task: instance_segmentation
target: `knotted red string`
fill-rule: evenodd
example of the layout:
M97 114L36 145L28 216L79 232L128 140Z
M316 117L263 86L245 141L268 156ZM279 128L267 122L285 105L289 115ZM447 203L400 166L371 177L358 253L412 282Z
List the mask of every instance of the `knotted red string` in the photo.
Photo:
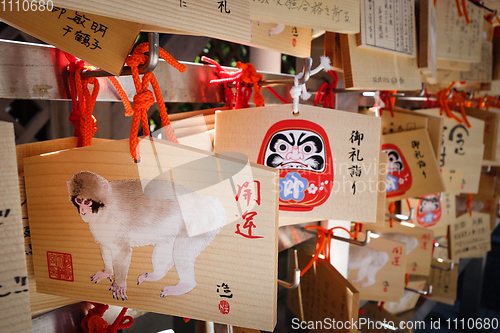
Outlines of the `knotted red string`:
M462 94L459 93L455 91L453 91L453 97L456 103L457 103L463 118L465 122L467 127L470 128L471 126L471 125L465 112L464 106L465 104L465 100Z
M450 118L455 119L457 122L462 123L463 121L454 115L449 106L450 101L448 98L448 96L450 92L455 84L455 81L453 81L448 88L444 89L440 91L436 94L437 100L437 105L440 107L441 111L440 113L446 112L446 113L449 119Z
M467 207L466 205L466 211L470 212L469 213L469 216L472 216L472 202L473 204L472 195L473 194L469 193L468 196L466 203Z
M236 66L242 70L242 78L241 76L242 81L248 84L253 84L253 92L254 90L253 100L256 107L260 107L264 106L265 102L264 98L261 92L261 86L259 86L259 82L263 80L263 75L257 73L254 67L251 63L243 64L245 63L238 62Z
M85 67L85 62L65 52L65 55L69 61L67 68L69 75L69 85L72 102L72 110L69 119L74 127L74 136L78 138L77 147L89 146L93 137L97 131L96 120L92 114L99 91L99 82L97 78L83 78L81 74ZM93 86L91 94L88 86L89 84Z
M266 89L270 92L278 99L283 103L286 104L290 103L284 98L280 95L271 87L266 86ZM293 230L295 230L294 228Z
M330 70L326 72L333 78L333 81L329 83L325 82L321 85L316 94L314 102L314 106L318 106L320 103L324 108L328 108L335 109L335 95L334 91L337 87L339 79L337 74L334 70Z
M234 108L233 103L235 96L232 89L226 85L229 83L235 83L237 86L237 92L238 90L238 84L241 84L242 70L240 69L236 71L227 71L223 69L221 65L214 60L205 56L202 56L200 61L208 63L216 67L218 79L213 79L209 81L209 84L213 84L224 83L224 89L226 106L232 109Z
M382 312L384 308L385 302L386 301L382 301L379 306L379 312Z
M316 229L318 236L317 244L316 248L316 252L311 260L305 268L300 272L302 277L313 265L319 258L319 256L322 252L326 260L330 260L330 251L327 250L327 246L329 246L331 240L331 236L334 234L333 230L340 229L346 231L352 238L353 236L351 232L345 228L340 226L329 229L325 229L319 226L305 226L306 230L312 229Z
M427 91L427 88L425 88L424 93L426 97L426 99L423 104L422 107L422 109L434 108L436 103L430 100L430 96Z
M380 91L380 96L385 105L384 108L381 108L380 114L382 117L382 111L385 110L389 110L391 114L391 117L394 117L393 106L395 103L395 98L390 96L397 91Z
M136 94L133 99L133 109L130 108L130 104L126 95L118 81L111 79L111 81L117 90L121 98L126 110L126 115L133 113L133 118L130 135L130 151L132 156L137 163L141 159L137 149L138 141L137 133L138 135L139 126L142 121L143 134L149 136L150 134L147 111L155 102L155 96L162 122L167 137L171 142L178 143L178 141L170 126L170 122L162 95L157 81L155 76L152 72L144 74L141 81L138 68L148 60L145 54L149 48L148 43L140 43L134 50L132 54L127 57L126 61L127 65L131 67L132 76L136 90ZM181 72L186 72L186 66L181 64L168 53L164 49L160 48L159 53L160 57ZM149 89L149 83L153 87L154 95Z
M395 203L394 201L390 203L389 207L389 211L391 215L390 220L390 227L393 227L394 222L394 218L391 216L394 215L395 211Z
M130 316L124 316L128 308L123 308L113 323L114 324L109 325L102 317L109 307L110 306L102 304L96 303L91 303L95 308L89 309L88 314L83 318L81 322L81 326L85 333L115 333L119 330L128 328L132 326L133 322L133 318Z
M221 65L212 59L202 56L201 61L208 63L216 67L218 79L213 79L209 81L209 84L213 84L224 83L226 106L232 109L249 108L249 101L252 95L252 89L246 85L253 84L253 95L254 103L256 107L264 106L265 102L259 84L263 77L262 74L257 73L253 65L249 63L245 64L240 62L237 63L238 71L227 71L223 69ZM233 93L232 89L227 86L228 83L235 83L236 94Z

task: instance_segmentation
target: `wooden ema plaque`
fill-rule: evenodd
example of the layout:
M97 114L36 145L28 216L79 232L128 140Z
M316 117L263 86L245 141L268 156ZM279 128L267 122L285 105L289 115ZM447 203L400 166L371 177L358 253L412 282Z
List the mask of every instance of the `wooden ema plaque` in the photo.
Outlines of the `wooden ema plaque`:
M286 2L278 0L250 0L250 16L252 20L267 22L281 23L286 25L303 27L313 29L344 33L359 33L360 12L359 0L327 0L320 2L313 2L305 0L293 1Z
M455 119L451 119L444 115L441 116L444 119L443 128L442 146L439 161L439 167L444 168L462 170L464 173L462 193L477 193L478 191L484 147L483 143L484 129L484 121L470 116L468 118L472 128L467 128L465 124L458 123ZM440 110L438 109L429 109L417 111L421 113L436 116L440 116ZM454 115L460 119L462 118L460 113L454 112Z
M30 305L32 318L65 305L79 302L80 300L66 297L46 294L37 292L35 280L33 261L33 256L28 213L28 204L26 199L26 195L24 173L24 158L38 155L51 153L57 151L71 149L77 147L77 137L67 138L18 145L16 147L17 163L17 167L19 179L19 187L21 195L21 205L24 233L24 240L28 277L28 281L30 293ZM91 144L96 144L110 141L108 140L93 138Z
M408 290L404 290L404 296L397 302L386 302L384 305L384 309L391 313L396 315L403 312L413 309L417 303L420 296L420 294ZM407 287L414 290L424 290L427 283L426 279L419 278L414 281L410 280Z
M100 13L91 13L73 10L61 7L54 7L49 11L46 6L42 11L41 3L34 11L30 8L26 11L15 7L20 5L24 7L28 1L7 4L3 11L0 11L0 18L8 24L64 51L80 58L91 64L115 75L120 75L125 61L140 31L140 24L98 15ZM12 4L15 8L9 8Z
M455 224L450 226L450 240L448 243L450 259L471 258L482 258L485 254L491 250L491 244L490 215L485 213L473 212L471 217L468 212L458 217Z
M360 0L361 4L361 30L357 37L357 43L360 47L412 57L416 57L416 49L415 4L415 0L393 0L389 5L383 0Z
M435 236L443 236L447 234L448 225L456 223L456 213L455 196L459 194L461 190L463 175L462 170L453 170L441 168L441 175L446 192L442 192L442 196L440 201L430 201L433 200L439 200L439 193L423 196L426 200L422 200L414 198L409 199L410 208L407 203L402 202L402 214L408 216L412 207L416 212L412 219L408 222L427 229L433 230Z
M377 190L379 162L380 119L362 115L299 104L299 115L292 114L292 105L277 105L255 108L217 112L215 131L215 152L235 152L247 155L250 161L280 169L280 225L292 224L329 219L352 220L360 222L375 223L377 214Z
M29 291L23 239L23 228L19 187L16 169L16 160L14 128L12 124L0 121L0 152L2 159L0 166L0 271L0 321L2 325L2 332L32 332L31 321Z
M492 78L493 62L492 43L487 41L483 40L481 46L481 60L478 62L470 63L470 68L466 71L457 71L457 69L447 70L438 70L438 79L439 83L450 83L453 81L487 82L491 82Z
M104 143L43 156L26 158L24 163L37 291L58 295L70 295L80 299L191 318L272 331L276 322L277 286L277 233L278 225L276 171L266 167L155 139L145 138L139 142L140 163L134 163L130 155L128 140Z
M421 90L421 74L417 64L417 59L415 58L393 54L388 54L375 50L358 47L355 35L348 35L342 34L340 37L343 67L345 85L346 89L367 90Z
M420 0L417 4L418 12L417 16L419 21L419 36L418 65L427 82L431 84L438 84L437 59L437 53L436 49L437 45L437 15L433 0Z
M429 276L432 255L433 241L433 232L420 227L415 226L411 227L395 222L392 227L386 222L383 226L376 225L368 227L380 236L378 237L384 240L388 239L406 244L407 257L406 262L406 274Z
M254 20L251 27L251 37L250 41L246 40L237 42L246 45L271 50L303 58L311 56L311 29L295 26L267 23ZM156 26L144 25L140 30L173 34L190 35L203 35L203 34L164 28Z
M437 55L438 59L442 59L459 61L480 62L481 58L481 36L483 25L483 10L473 4L466 1L467 10L471 23L467 24L465 17L458 17L457 2L453 0L442 0L437 2L436 8L437 14Z
M434 151L437 158L439 159L441 150L442 140L443 124L444 120L439 116L434 116L427 114L416 113L415 111L409 110L403 108L397 107L393 107L394 114L398 113L405 114L411 116L422 116L427 118L427 126L428 132L432 145Z
M465 108L466 114L473 117L484 121L484 135L483 139L484 149L483 159L488 160L495 161L497 158L496 154L498 143L497 144L499 136L498 136L500 117L500 113L492 112L487 111L474 108Z
M80 11L84 11L117 19L165 28L191 32L206 36L238 42L243 41L250 41L250 29L249 2L242 0L228 0L222 1L200 0L196 1L184 0L154 0L146 2L139 0L88 0L84 2L77 0L55 0L53 5Z
M389 154L387 184L386 190L388 201L394 201L445 191L437 164L435 154L432 148L429 136L426 129L421 129L417 130L409 131L391 134L382 135L382 151Z
M451 305L454 305L455 301L457 297L457 289L458 275L459 265L455 264L452 270L446 270L449 266L449 261L441 262L433 258L432 266L438 266L443 269L440 269L433 267L430 275L428 281L433 287L432 295L426 296L430 299L439 302Z
M325 322L322 328L311 330L315 332L356 332L355 327L342 327L334 326L336 322L357 322L358 318L359 300L359 293L326 259L319 259L301 278L298 288L288 292L288 306L301 321L311 322L322 321L326 318L336 321L335 322ZM311 254L300 251L298 253L298 267L303 269L309 262L312 258ZM290 262L295 262L295 257L290 250ZM293 276L295 270L291 268L289 272L289 276Z
M378 301L398 301L403 295L405 279L405 274L407 262L407 249L406 244L392 240L379 238L372 238L369 244L365 246L350 245L349 254L349 264L348 281L360 292L360 299ZM360 238L364 240L365 234L360 232Z
M428 129L428 119L417 115L413 115L399 112L394 112L394 118L387 113L386 113L381 117L382 121L382 134L388 134L397 133L405 131L409 131L419 129Z

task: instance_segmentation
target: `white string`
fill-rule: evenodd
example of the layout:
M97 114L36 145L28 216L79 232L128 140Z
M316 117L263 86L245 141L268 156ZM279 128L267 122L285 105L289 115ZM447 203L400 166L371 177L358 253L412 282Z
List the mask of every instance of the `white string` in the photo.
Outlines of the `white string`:
M293 113L296 114L298 113L299 97L305 100L309 99L312 96L307 90L305 83L299 86L299 80L304 76L304 71L294 76L294 86L291 88L290 93L293 100ZM327 71L332 70L333 67L331 66L329 57L324 56L320 56L320 64L314 69L310 71L310 77L318 73L322 70Z
M383 101L380 96L380 92L378 89L375 93L374 100L375 98L375 104L374 106L376 114L376 117L380 117L381 116L380 111L380 109L385 107L385 103Z

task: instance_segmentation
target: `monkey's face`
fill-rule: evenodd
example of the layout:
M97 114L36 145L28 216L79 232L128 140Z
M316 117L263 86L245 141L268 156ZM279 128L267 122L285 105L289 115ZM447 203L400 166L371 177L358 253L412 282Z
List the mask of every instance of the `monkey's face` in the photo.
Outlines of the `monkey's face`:
M94 173L86 171L82 171L74 175L67 184L71 202L78 210L83 221L88 223L98 216L98 214L105 206L106 199L109 194L109 183L106 179Z
M74 199L74 201L78 207L81 218L86 222L89 222L89 218L92 213L92 200L90 199L86 199L78 198L78 197Z

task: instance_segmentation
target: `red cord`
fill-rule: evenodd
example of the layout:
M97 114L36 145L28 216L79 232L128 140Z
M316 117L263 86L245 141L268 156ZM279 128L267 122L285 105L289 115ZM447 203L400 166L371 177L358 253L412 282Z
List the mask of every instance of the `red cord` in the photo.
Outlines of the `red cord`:
M302 277L313 265L319 258L319 256L322 252L324 255L326 260L330 260L330 251L327 251L327 245L330 246L331 237L334 233L333 230L340 229L345 231L352 237L353 237L352 233L344 227L334 227L328 230L323 228L319 226L305 226L306 230L312 229L316 229L318 236L316 251L315 255L313 257L306 267L300 272Z
M269 91L278 99L283 103L286 104L290 103L289 102L275 91L272 87L267 87L265 88Z
M78 138L77 147L89 146L91 144L91 140L97 131L96 121L92 114L99 91L99 82L97 78L83 78L81 74L85 67L85 62L65 52L65 55L69 62L67 69L69 73L69 85L72 102L72 110L69 119L74 127L74 136ZM88 86L89 84L93 85L92 94L90 92Z
M335 95L334 91L337 87L338 83L338 74L334 71L331 70L327 72L333 77L333 81L330 83L325 82L321 85L316 94L314 102L314 106L318 106L318 104L322 104L324 108L328 108L335 109Z

